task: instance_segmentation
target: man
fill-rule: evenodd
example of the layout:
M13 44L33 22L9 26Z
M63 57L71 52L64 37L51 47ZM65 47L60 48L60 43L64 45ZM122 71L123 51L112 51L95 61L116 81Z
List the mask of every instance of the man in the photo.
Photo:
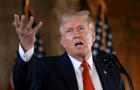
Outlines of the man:
M91 48L95 40L95 33L93 23L89 16L89 12L87 11L80 11L82 12L78 12L70 14L64 14L61 19L59 31L60 31L61 38L60 42L65 49L66 51L63 55L59 56L56 56L40 58L39 60L35 60L34 57L35 56L34 51L35 33L38 31L42 24L42 22L41 22L34 28L32 28L32 26L34 19L35 18L31 17L29 22L26 26L25 21L25 17L23 14L20 21L18 15L15 15L15 21L14 26L15 24L16 31L19 37L20 42L19 46L19 50L16 61L13 71L13 75L14 85L16 90L124 90L124 86L123 81L119 73L113 65L108 66L104 62L104 57L103 57L99 55L97 59L94 59L94 57L92 57L92 53Z

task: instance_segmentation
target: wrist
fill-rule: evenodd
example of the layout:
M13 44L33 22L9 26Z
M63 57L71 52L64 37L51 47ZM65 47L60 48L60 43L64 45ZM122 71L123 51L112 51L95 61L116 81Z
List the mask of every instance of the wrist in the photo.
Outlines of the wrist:
M35 45L33 44L29 44L31 45L27 44L24 44L20 43L25 53L29 50Z

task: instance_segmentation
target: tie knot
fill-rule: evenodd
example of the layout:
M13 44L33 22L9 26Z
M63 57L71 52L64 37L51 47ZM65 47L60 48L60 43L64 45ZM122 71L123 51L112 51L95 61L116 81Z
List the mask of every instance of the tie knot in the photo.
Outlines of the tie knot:
M81 65L83 68L88 68L88 63L85 61L83 61Z

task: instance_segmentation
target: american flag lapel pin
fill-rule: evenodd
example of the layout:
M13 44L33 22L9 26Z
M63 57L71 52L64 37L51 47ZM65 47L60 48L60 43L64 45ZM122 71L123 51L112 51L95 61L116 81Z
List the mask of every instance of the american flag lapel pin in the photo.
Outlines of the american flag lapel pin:
M107 72L105 70L103 71L106 76L107 74Z

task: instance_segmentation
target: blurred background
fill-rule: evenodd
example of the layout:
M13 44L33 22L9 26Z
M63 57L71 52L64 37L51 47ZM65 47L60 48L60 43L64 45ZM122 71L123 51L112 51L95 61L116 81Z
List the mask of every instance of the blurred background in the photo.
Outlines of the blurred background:
M140 60L139 62L140 56L140 45L139 47L140 41L140 0L86 0L30 0L30 5L33 10L34 10L34 14L36 22L43 21L43 25L39 32L41 39L43 42L43 46L45 50L47 56L58 55L62 54L63 50L60 44L59 45L58 26L59 20L62 14L68 12L73 12L81 10L89 10L91 11L91 15L96 24L98 8L99 4L101 4L105 6L104 12L107 14L110 28L110 31L112 35L112 39L114 47L114 49L120 61L126 69L128 73L129 73L133 83L134 87L135 90L139 90L140 86L140 76L139 78L140 72ZM0 90L8 90L8 86L11 79L11 75L12 69L16 55L19 41L17 36L13 25L12 24L14 20L14 14L16 13L20 15L22 15L23 11L23 0L0 0ZM130 90L126 79L123 75L123 78L125 82L126 90Z

